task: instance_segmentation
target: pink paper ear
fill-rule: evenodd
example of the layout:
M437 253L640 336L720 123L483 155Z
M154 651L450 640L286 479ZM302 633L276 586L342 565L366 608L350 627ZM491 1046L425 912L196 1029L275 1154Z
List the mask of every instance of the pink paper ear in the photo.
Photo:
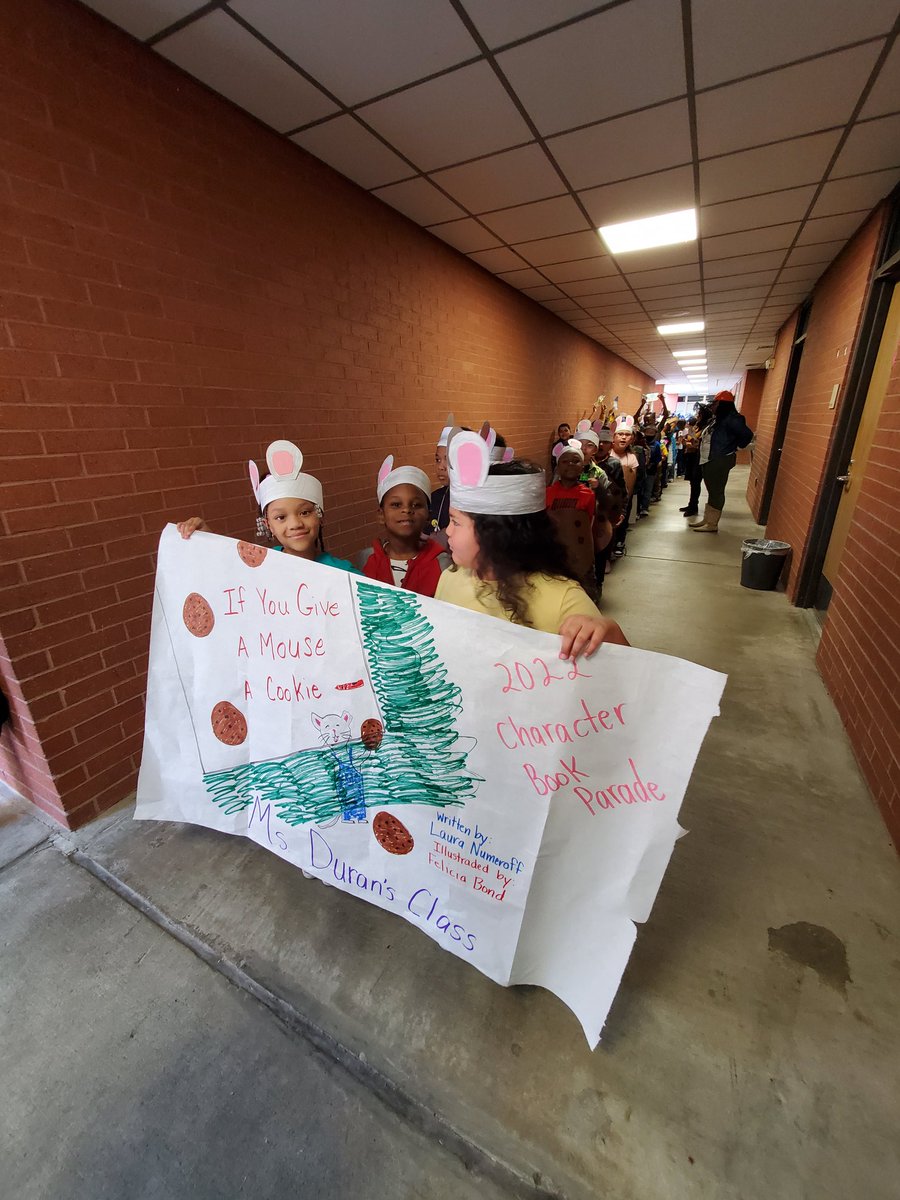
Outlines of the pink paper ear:
M515 452L514 448L508 446L504 451L502 462L506 463L510 462L514 458Z
M490 451L485 442L479 436L463 431L452 442L450 448L450 468L461 485L465 487L476 487L481 485L487 477L490 463Z
M584 420L579 421L576 427L576 432L580 433L588 431L591 427L590 422L586 419L582 419Z
M266 453L266 461L272 475L278 478L287 479L295 478L300 473L303 461L303 454L296 445L289 441L281 439L270 444Z
M259 500L259 493L260 477L259 470L255 462L251 460L248 463L248 472L250 479L253 492L258 502Z
M388 455L383 462L379 470L377 480L377 484L380 485L390 473L393 467L393 455Z

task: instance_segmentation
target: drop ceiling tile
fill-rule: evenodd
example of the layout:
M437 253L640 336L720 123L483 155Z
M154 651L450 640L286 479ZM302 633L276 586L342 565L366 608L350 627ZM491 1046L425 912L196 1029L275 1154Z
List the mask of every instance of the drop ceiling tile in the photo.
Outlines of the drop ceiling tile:
M524 294L537 301L554 300L566 300L565 295L555 286L544 283L540 286L530 287L521 289Z
M583 21L499 54L496 60L542 134L549 135L684 94L686 89L682 54L671 50L684 44L679 0L632 0ZM615 69L609 69L611 52L614 57Z
M521 260L509 247L501 247L472 253L468 256L479 265L492 272L510 271L524 266Z
M375 190L370 193L420 224L425 226L462 216L460 209L423 178L417 178Z
M151 37L192 12L198 7L196 0L85 0L88 7L140 40Z
M501 4L494 0L466 0L466 10L489 47L494 49L507 43L530 35L579 15L596 7L596 0L518 0L513 4Z
M857 212L808 220L803 226L797 238L797 245L809 245L814 243L840 241L845 242L853 235L869 214L869 210L865 209Z
M520 242L583 230L584 218L574 200L569 195L548 200L539 201L482 215L483 223L506 242Z
M700 299L698 294L695 300L678 304L673 301L646 301L644 306L651 319L658 324L681 320L702 320L704 315Z
M578 233L534 240L517 244L514 248L532 265L540 266L578 260L598 253L605 258L605 252L598 235L592 230Z
M701 158L728 152L846 124L881 49L881 43L871 43L697 95L698 140Z
M633 316L642 312L640 305L632 301L630 302L622 302L606 305L593 304L589 307L589 311L593 314L599 317L626 316Z
M596 227L693 207L695 198L692 166L684 166L661 172L649 178L637 178L579 192L579 196Z
M663 284L646 287L637 282L633 279L629 278L631 285L642 299L648 301L665 300L671 303L671 299L680 299L693 303L700 295L699 279L689 284L683 283Z
M346 104L353 105L479 55L478 47L451 5L439 0L345 0L338 4L299 3L295 0L230 0L230 7Z
M900 110L900 38L894 44L880 70L873 87L860 113L860 120L895 112Z
M812 245L798 245L790 253L786 261L786 266L793 267L799 267L803 265L827 265L834 259L843 247L844 240L819 243Z
M618 274L618 270L614 261L609 256L599 253L593 257L577 260L570 262L548 265L543 268L544 274L555 283L564 284L569 282L589 280L594 281L600 278Z
M526 267L518 270L500 273L498 277L512 286L518 288L529 288L547 285L547 279L539 272L533 268Z
M776 250L762 253L750 254L712 260L704 262L704 275L706 279L716 278L724 276L736 276L752 272L756 270L765 270L780 267L784 259L784 250Z
M796 222L766 228L703 238L703 260L755 253L775 249L787 248L791 243L798 227Z
M703 88L737 76L751 74L868 38L888 34L897 15L895 0L864 0L852 3L820 3L812 10L808 0L753 0L753 4L725 4L720 0L692 0L692 24L696 87Z
M707 297L715 297L716 293L726 290L730 290L737 286L771 285L775 280L777 273L777 269L771 269L767 271L750 272L739 275L730 275L710 278L705 281L705 290Z
M900 165L900 113L890 116L856 124L851 130L830 173L832 179Z
M471 217L431 226L428 231L446 242L461 252L466 254L476 251L498 247L502 244L495 236L486 230Z
M479 62L416 86L360 109L359 115L422 170L430 171L530 141L533 136L487 62Z
M760 301L765 298L769 290L769 285L750 287L739 287L715 293L715 304L722 304L729 301L739 302L756 300Z
M608 304L610 300L610 294L599 292L591 295L581 295L576 298L578 303L586 308Z
M282 132L318 119L336 111L335 104L223 11L217 9L154 45L154 50L265 123Z
M705 205L788 187L820 182L838 142L839 131L811 135L701 161L700 166L700 202Z
M545 307L560 316L575 315L583 310L573 308L571 300L564 298L560 300L547 300L542 302Z
M823 217L865 209L871 209L890 193L900 178L900 169L896 168L892 170L874 172L843 179L832 180L824 185L812 213L812 217Z
M708 319L716 318L718 320L732 318L746 319L747 314L755 315L760 311L761 299L737 301L732 299L721 302L706 303L705 312Z
M292 136L291 140L365 189L386 185L408 177L412 172L408 165L349 115L340 115Z
M702 208L700 214L700 228L702 236L715 236L745 230L756 229L803 219L816 192L815 185L803 187L730 201Z
M641 251L620 255L617 260L622 270L630 274L647 270L696 264L698 260L698 247L696 242L688 242Z
M433 173L432 178L462 205L475 214L558 195L565 191L564 185L542 149L534 144L503 152L450 169Z
M683 266L636 272L629 270L626 273L629 281L635 289L671 284L680 284L698 281L700 277L699 263Z
M600 186L608 182L657 172L663 169L690 162L692 158L688 106L684 99L597 124L548 140L548 148L561 166L573 188L578 189Z
M568 294L579 298L583 296L605 294L629 290L626 281L619 275L562 284L563 290Z
M778 283L793 283L799 286L806 286L811 288L820 277L826 268L826 263L813 266L805 265L783 268L778 277Z

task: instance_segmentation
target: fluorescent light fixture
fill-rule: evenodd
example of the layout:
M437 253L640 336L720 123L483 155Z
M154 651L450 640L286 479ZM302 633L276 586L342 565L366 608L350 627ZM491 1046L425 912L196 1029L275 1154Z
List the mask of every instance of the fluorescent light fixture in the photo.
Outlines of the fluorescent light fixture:
M705 321L692 321L666 325L659 325L657 328L658 333L662 336L703 331L705 327Z
M704 349L698 349L696 350L682 350L672 352L674 358L681 360L695 358L705 358L707 353Z
M617 255L623 253L697 240L697 211L692 208L636 220L603 226L598 231L611 254Z

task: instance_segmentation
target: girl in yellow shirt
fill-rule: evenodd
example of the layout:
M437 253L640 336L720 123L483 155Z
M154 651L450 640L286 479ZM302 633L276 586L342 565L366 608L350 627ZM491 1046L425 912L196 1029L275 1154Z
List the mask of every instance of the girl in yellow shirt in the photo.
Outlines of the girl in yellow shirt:
M590 655L605 641L628 645L619 624L603 616L572 575L545 508L545 477L540 467L522 460L490 464L491 438L461 431L453 433L448 449L450 488L448 540L455 565L441 575L435 598L562 637L561 659Z

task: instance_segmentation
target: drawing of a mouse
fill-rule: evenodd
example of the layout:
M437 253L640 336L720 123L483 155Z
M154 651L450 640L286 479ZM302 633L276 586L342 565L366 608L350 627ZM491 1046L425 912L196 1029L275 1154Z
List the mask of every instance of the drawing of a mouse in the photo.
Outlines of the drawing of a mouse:
M353 762L353 746L348 744L351 739L352 717L345 711L339 715L332 713L321 716L311 713L311 720L323 743L335 760L337 768L336 790L342 809L342 821L348 823L367 823L365 800L364 778Z

